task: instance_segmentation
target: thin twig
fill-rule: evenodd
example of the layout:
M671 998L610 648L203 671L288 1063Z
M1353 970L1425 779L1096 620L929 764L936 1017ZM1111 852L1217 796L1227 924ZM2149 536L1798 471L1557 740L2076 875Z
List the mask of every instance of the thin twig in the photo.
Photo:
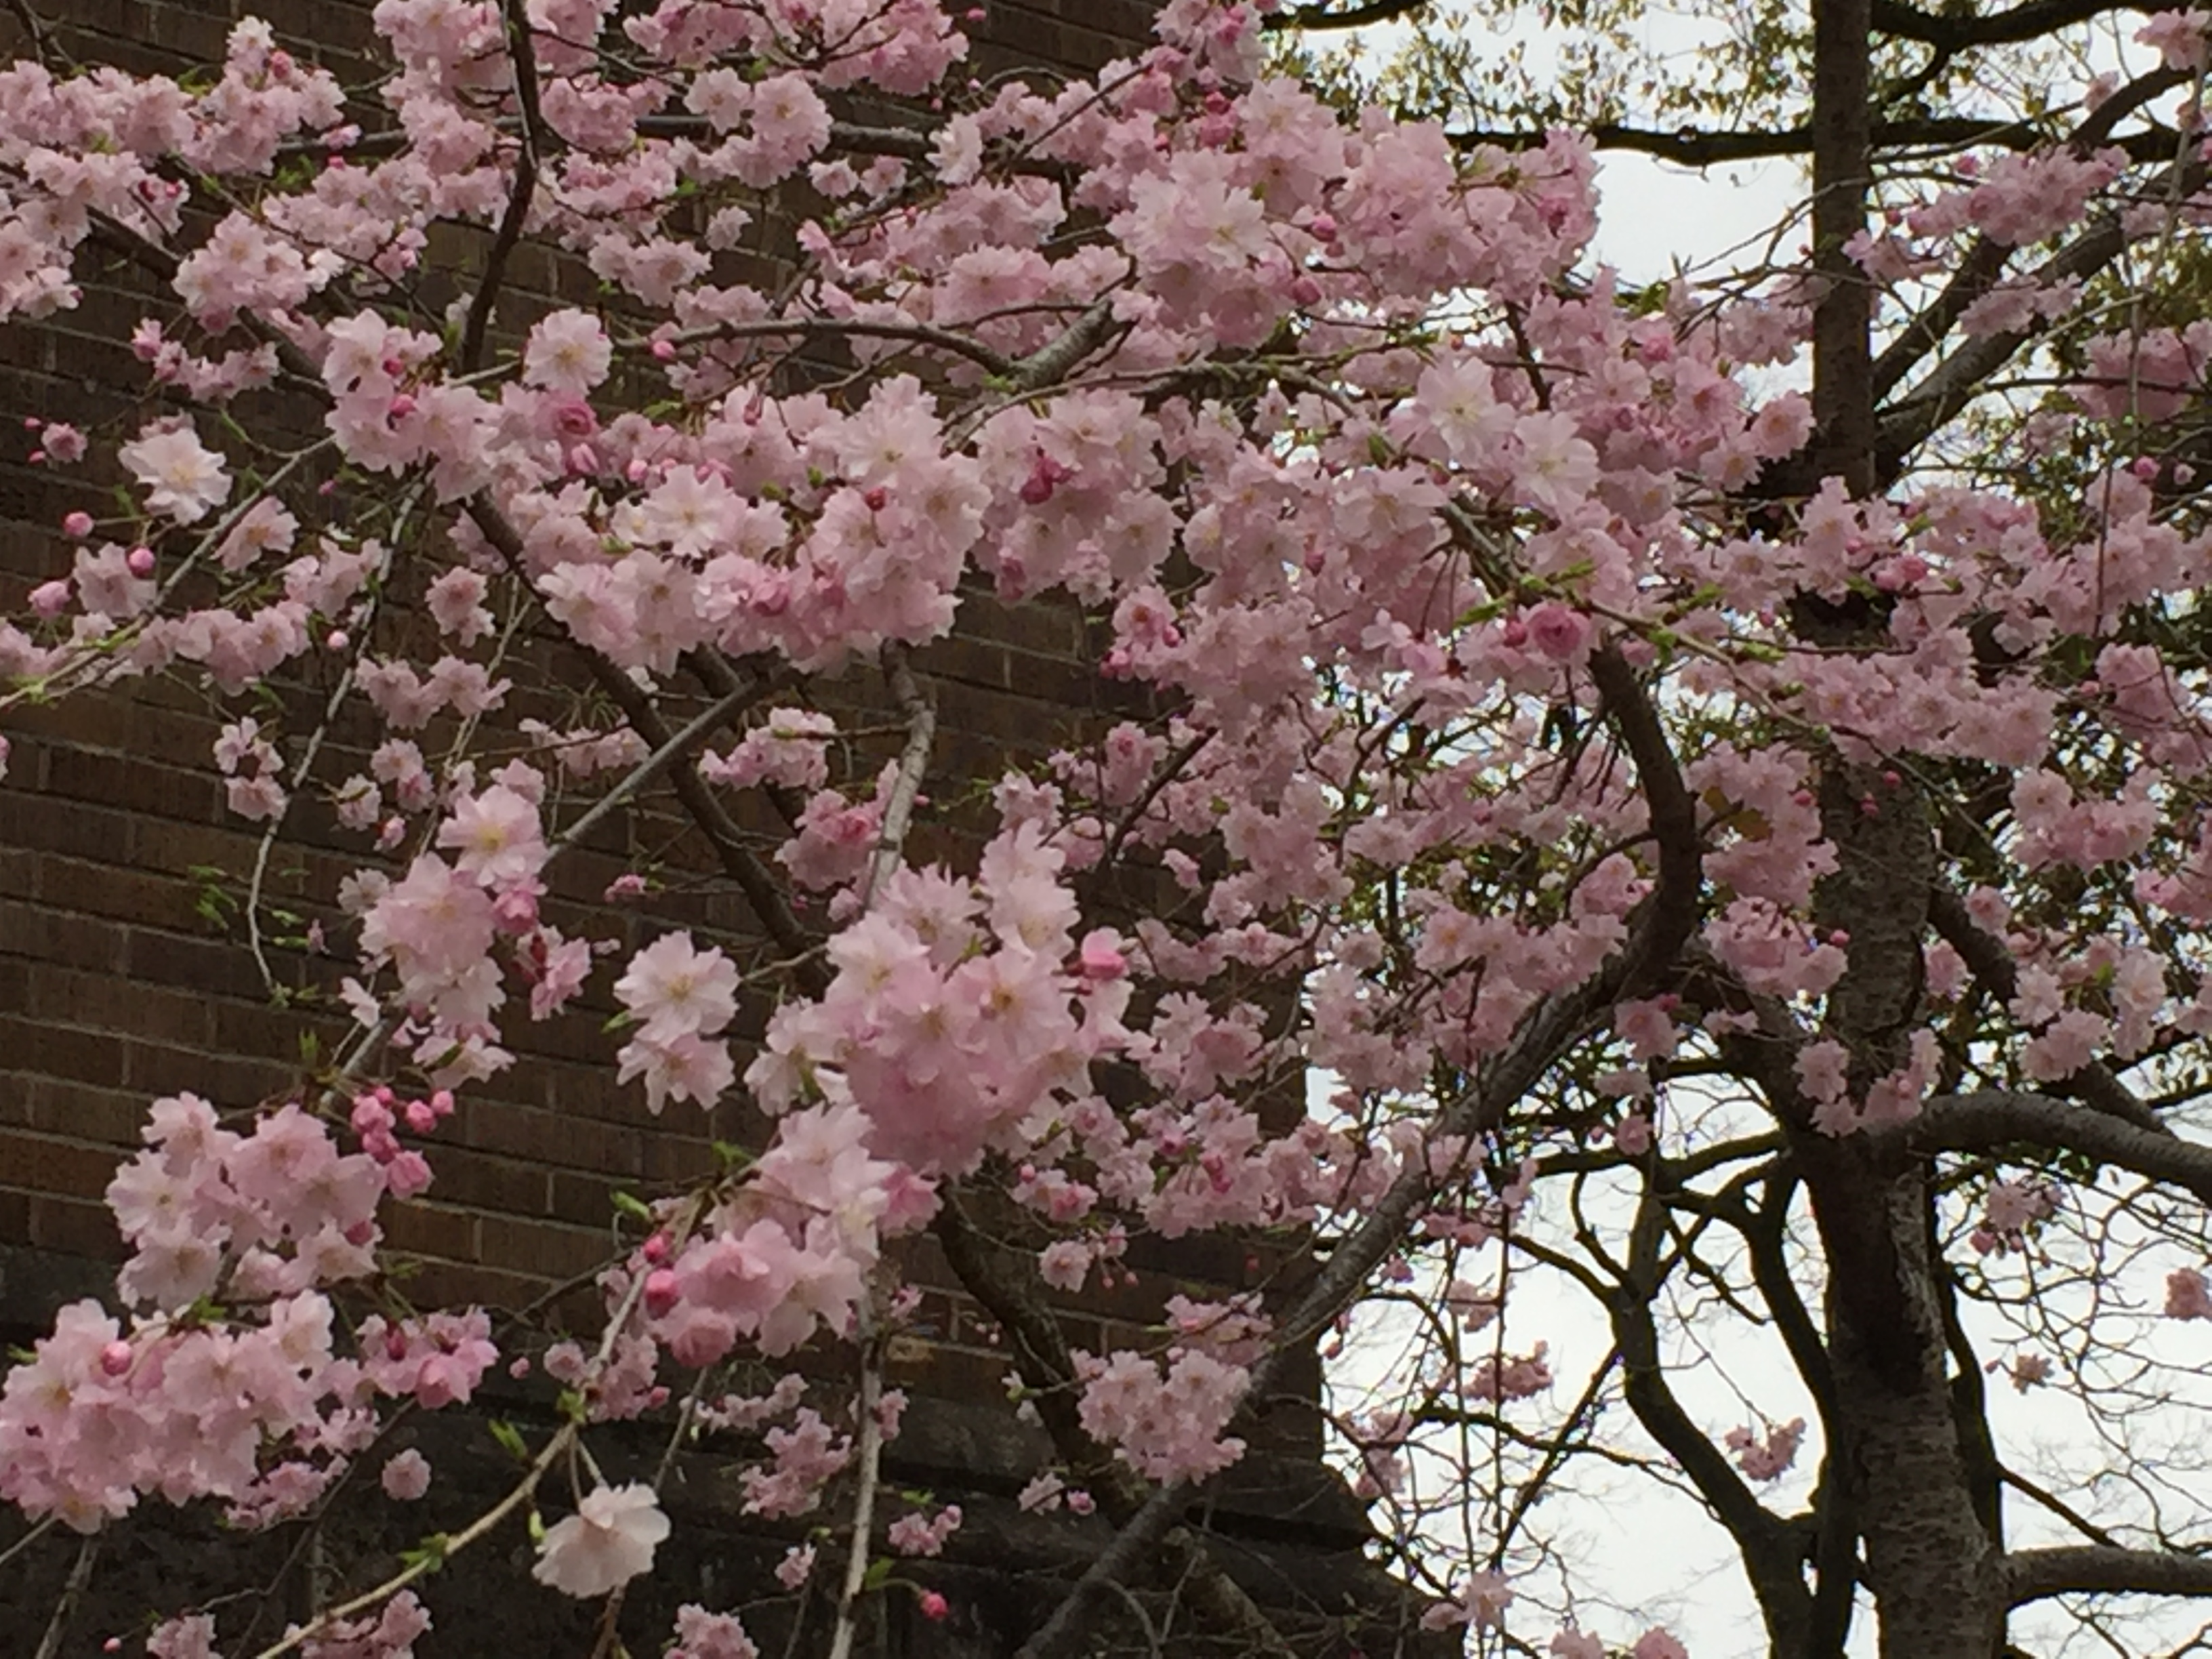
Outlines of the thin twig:
M863 909L897 866L931 754L936 720L934 703L917 679L903 649L895 645L885 647L884 665L891 692L908 719L908 736L859 901Z
M737 714L773 692L782 681L776 676L741 684L678 731L622 780L555 840L550 848L555 853L575 845L629 799L662 774L705 738Z
M532 25L522 0L507 0L503 10L522 121L513 187L485 263L483 278L471 302L460 342L460 363L466 371L481 366L491 315L503 281L505 265L519 241L534 198L538 173L538 147L542 128Z
M58 1659L70 1623L90 1580L100 1549L100 1537L96 1534L83 1539L64 1587L33 1659Z
M839 1596L834 1632L827 1659L849 1659L857 1629L855 1612L869 1566L876 1494L879 1480L882 1435L879 1417L882 1358L870 1310L864 1301L860 1309L858 1338L863 1347L858 1407L858 1488L854 1499L851 1543Z

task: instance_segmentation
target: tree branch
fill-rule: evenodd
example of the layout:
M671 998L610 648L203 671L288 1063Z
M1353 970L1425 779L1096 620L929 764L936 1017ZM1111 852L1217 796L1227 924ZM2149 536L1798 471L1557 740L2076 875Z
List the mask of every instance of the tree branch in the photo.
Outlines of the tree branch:
M1671 132L1613 123L1598 123L1576 130L1587 135L1598 149L1645 154L1682 167L1704 167L1732 162L1807 155L1814 149L1814 134L1809 124L1763 131L1716 131L1685 129ZM1869 129L1869 143L1876 150L1948 149L1988 144L2024 151L2049 142L2049 130L2027 120L1996 121L1967 117L1929 117L1905 120L1875 121ZM1547 131L1517 130L1499 131L1477 131L1453 134L1453 142L1462 149L1487 144L1514 149L1539 148L1551 136Z
M2009 1553L2002 1561L2008 1605L2016 1607L2039 1600L2070 1594L2128 1594L2212 1597L2212 1557L2142 1549L2082 1545L2051 1547Z
M1270 31L1293 29L1316 31L1352 28L1397 19L1425 9L1429 0L1369 0L1364 3L1340 9L1325 4L1313 4L1271 15L1263 20L1261 28Z
M472 372L481 366L490 319L503 279L505 266L519 240L534 198L538 169L538 149L543 126L539 111L538 78L532 26L522 0L506 0L504 14L522 125L511 192L463 325L459 360L463 372Z
M1903 1133L1919 1152L1988 1152L2008 1143L2027 1143L2056 1151L2069 1151L2124 1168L2141 1176L2180 1187L2207 1203L2212 1203L2212 1146L2185 1140L2170 1133L2154 1133L2056 1097L2017 1091L1984 1091L1931 1099Z
M1955 890L1939 882L1930 890L1928 915L1935 931L1958 952L1968 969L1996 1000L2008 1004L2018 994L2017 967L2003 941L1978 926ZM2093 1062L2058 1085L2059 1092L2075 1097L2098 1110L2151 1134L2171 1135L2172 1130L2105 1063Z
M2178 8L2181 0L2030 0L2003 11L1977 15L1970 11L1936 16L1896 0L1872 0L1871 25L1876 34L1926 43L1948 53L1978 46L2027 41L2119 10L2149 14Z

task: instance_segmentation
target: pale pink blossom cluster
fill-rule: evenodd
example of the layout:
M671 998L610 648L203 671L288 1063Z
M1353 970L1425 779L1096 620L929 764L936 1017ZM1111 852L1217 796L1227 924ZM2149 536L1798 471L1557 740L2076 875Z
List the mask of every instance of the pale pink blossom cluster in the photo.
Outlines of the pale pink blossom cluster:
M1763 1482L1777 1480L1794 1464L1806 1430L1805 1419L1795 1419L1786 1425L1768 1425L1763 1435L1747 1425L1731 1429L1723 1437L1723 1444L1736 1455L1737 1465L1749 1479Z
M941 1508L933 1515L917 1510L895 1518L887 1528L887 1541L895 1553L909 1557L933 1557L940 1555L948 1539L962 1525L963 1515L959 1505L951 1504Z
M1078 1409L1084 1428L1095 1440L1115 1448L1117 1456L1151 1479L1203 1479L1237 1462L1245 1449L1244 1441L1224 1432L1241 1407L1249 1378L1244 1368L1224 1364L1202 1352L1184 1351L1164 1365L1136 1353L1121 1351L1103 1360L1078 1352L1076 1373L1084 1384Z
M2023 1249L2028 1230L2057 1212L2058 1192L2049 1183L2039 1182L1993 1181L1985 1194L1981 1218L1969 1240L1979 1255L2002 1255Z

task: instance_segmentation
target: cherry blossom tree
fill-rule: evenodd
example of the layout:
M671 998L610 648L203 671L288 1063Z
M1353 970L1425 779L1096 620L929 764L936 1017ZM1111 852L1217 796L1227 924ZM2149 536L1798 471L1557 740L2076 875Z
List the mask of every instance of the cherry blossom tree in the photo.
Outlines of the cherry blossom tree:
M924 0L380 0L386 76L349 89L243 22L212 74L180 82L26 60L0 91L0 313L28 322L73 306L92 260L125 261L159 289L133 337L146 402L113 432L32 422L40 461L84 483L46 579L0 629L0 712L176 679L228 711L210 761L267 848L312 821L359 853L303 940L247 872L239 945L289 1000L295 943L321 951L352 1036L279 1100L159 1099L108 1194L129 1257L108 1303L76 1303L0 1389L0 1498L87 1538L142 1505L210 1504L246 1529L425 1493L435 1467L380 1443L398 1413L464 1407L514 1352L486 1309L414 1307L383 1248L385 1218L436 1185L440 1127L494 1087L532 1024L609 995L608 1081L671 1115L743 1097L774 1129L718 1176L625 1210L597 1337L538 1354L562 1405L477 1520L338 1589L258 1655L434 1652L421 1582L528 1528L544 1586L606 1603L601 1652L673 1526L654 1481L604 1479L592 1442L618 1419L760 1434L748 1508L838 1518L767 1585L819 1598L823 1652L850 1654L885 1559L944 1550L959 1512L896 1509L880 1468L900 1413L884 1356L915 1316L898 1241L925 1232L1005 1332L1020 1393L1056 1449L1024 1500L1102 1513L1112 1535L1024 1644L1024 1659L1091 1651L1145 1591L1238 1653L1302 1652L1225 1570L1196 1517L1304 1353L1398 1313L1416 1333L1337 1426L1438 1632L1491 1654L1682 1656L1547 1519L1592 1465L1686 1497L1734 1552L1772 1653L1993 1659L2021 1616L2212 1597L2212 1487L2188 1457L2212 1173L2198 1043L2212 1024L2202 589L2212 565L2193 470L2209 325L2098 296L2184 256L2208 204L2197 111L2209 18L2163 9L2140 27L2141 72L2046 100L2035 136L1875 177L1877 37L1953 25L1872 0L1821 0L1812 14L1809 254L1746 282L1629 294L1584 254L1599 212L1587 139L1456 143L1437 122L1337 107L1263 65L1267 19L1251 4L1171 0L1152 48L1082 82L971 79L959 18ZM939 728L932 657L985 603L1080 608L1119 708L1039 768L963 775ZM663 927L634 945L559 896L564 861L622 814L680 814L752 931ZM1258 1291L1168 1304L1151 1346L1083 1352L1054 1309L1146 1235L1242 1237L1273 1266ZM1989 1382L2068 1396L2106 1466L2038 1480ZM599 305L532 309L511 278L526 240L556 248L603 283ZM221 1608L166 1608L146 1650L172 1659L237 1651ZM736 1613L693 1606L659 1639L695 1659L756 1651ZM1605 1336L1577 1352L1547 1280L1588 1294ZM455 223L486 238L459 282L428 251ZM2095 11L2036 1L1988 27L2066 27ZM1768 1354L1765 1395L1716 1395L1747 1348ZM560 726L514 705L578 685ZM891 734L847 729L861 684ZM763 1394L730 1382L762 1362L794 1368ZM666 878L641 855L606 904Z

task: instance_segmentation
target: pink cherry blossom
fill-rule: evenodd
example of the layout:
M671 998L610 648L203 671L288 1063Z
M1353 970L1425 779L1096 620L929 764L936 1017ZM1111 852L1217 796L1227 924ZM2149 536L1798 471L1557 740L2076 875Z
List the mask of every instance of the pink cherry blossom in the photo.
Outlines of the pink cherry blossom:
M618 1487L598 1486L580 1499L576 1512L554 1523L544 1534L532 1571L533 1579L569 1595L585 1599L605 1595L650 1569L656 1548L669 1534L670 1522L651 1487L638 1482Z

